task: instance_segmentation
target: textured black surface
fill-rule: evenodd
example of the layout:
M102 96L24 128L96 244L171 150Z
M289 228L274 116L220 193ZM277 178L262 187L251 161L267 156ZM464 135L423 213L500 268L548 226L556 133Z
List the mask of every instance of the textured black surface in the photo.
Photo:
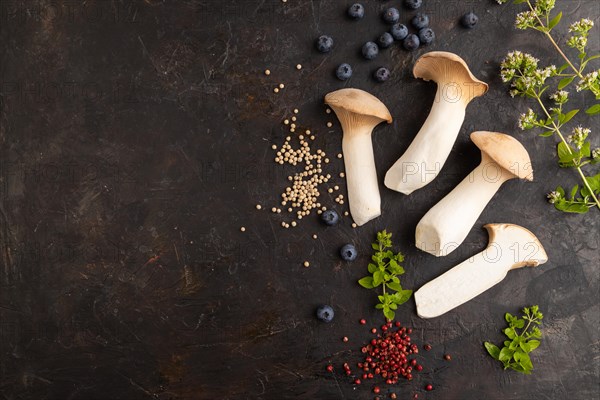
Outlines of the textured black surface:
M360 59L360 46L385 31L378 12L394 2L366 1L367 17L358 23L345 19L346 1L309 1L125 0L74 2L0 0L1 154L0 236L2 249L0 276L0 399L372 399L371 385L353 386L345 375L326 373L325 363L357 362L359 346L371 336L367 328L383 321L373 307L376 295L354 283L364 274L374 232L387 227L407 257L404 286L416 288L487 246L487 235L481 226L489 222L515 222L532 230L547 249L550 261L539 268L514 271L502 283L463 306L431 321L417 318L413 300L400 308L397 319L414 328L413 340L433 345L431 353L420 352L425 371L394 389L400 398L455 399L600 399L599 214L595 210L584 216L560 214L545 202L545 193L560 183L577 184L575 172L557 168L552 140L516 130L516 118L532 103L510 99L498 76L499 62L510 49L526 50L548 63L563 64L541 35L512 28L517 6L500 6L492 1L425 1L422 10L429 14L438 39L431 47L410 54L395 46L370 63ZM280 217L266 210L276 203L290 170L276 168L270 144L280 144L287 134L280 122L298 107L300 120L316 133L318 145L329 152L331 174L341 172L339 126L327 129L322 96L343 86L332 74L339 62L352 62L355 76L345 85L370 90L390 107L395 123L377 128L374 143L379 179L407 147L429 112L436 86L410 77L415 58L429 50L455 51L468 62L474 74L491 85L488 94L474 101L442 175L427 187L408 197L381 187L383 216L356 230L348 217L336 228L324 228L313 215L294 229L282 230ZM419 218L479 163L479 153L467 135L481 129L506 132L521 140L529 151L536 173L534 183L509 181L486 208L461 248L439 260L414 248L413 233ZM537 303L545 314L542 346L533 354L534 372L530 377L505 371L484 352L483 340L502 341L503 314ZM598 1L557 1L565 16L555 36L564 43L567 22L586 16L599 23ZM335 252L346 241L355 243L362 255L352 264L341 263ZM312 44L319 34L332 34L337 43L332 54L319 55ZM314 319L314 308L325 302L336 308L336 321L326 325ZM459 27L459 17L473 8L480 22L472 32ZM376 84L369 76L381 64L390 68L394 77L384 84ZM599 122L577 116L578 122L594 130L593 148L598 146ZM590 49L599 50L597 25L590 39ZM591 104L590 96L577 96L580 107ZM287 86L277 96L272 89L282 81ZM407 22L412 14L402 8L401 22ZM362 316L370 321L366 328L356 323ZM433 383L435 391L424 393L424 384ZM452 355L452 362L442 360L444 352ZM325 194L323 204L336 204Z

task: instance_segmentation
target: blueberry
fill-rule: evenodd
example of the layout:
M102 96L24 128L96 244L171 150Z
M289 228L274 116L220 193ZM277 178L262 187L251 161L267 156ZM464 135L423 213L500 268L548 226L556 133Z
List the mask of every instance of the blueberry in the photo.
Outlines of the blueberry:
M374 78L379 82L384 82L388 80L390 76L390 72L387 68L383 67L381 67L376 70L374 74Z
M393 36L390 33L386 32L379 37L378 41L379 47L383 48L387 48L391 46L393 44L394 40Z
M361 20L364 16L365 10L362 4L358 3L356 3L349 7L347 12L350 17L356 20Z
M391 7L384 11L382 17L385 22L389 24L393 24L397 23L400 17L400 15L398 9Z
M319 52L324 53L330 52L332 48L334 43L332 38L331 37L326 35L321 35L317 40L316 45Z
M379 49L376 43L372 42L368 42L363 45L362 49L362 53L365 58L369 60L372 60L377 57L379 50Z
M349 64L345 63L344 63L340 65L339 65L336 71L336 74L337 78L343 81L350 79L352 75L352 68Z
M421 44L422 45L426 46L430 44L434 41L435 37L435 35L434 31L430 28L424 28L419 31L418 36L419 40Z
M316 313L317 318L322 321L328 323L332 321L334 317L334 311L332 307L328 305L322 305L317 308Z
M414 27L419 30L428 27L429 23L429 18L426 14L418 13L412 18L411 22Z
M409 34L403 41L403 47L407 50L411 51L415 50L419 47L420 43L420 41L417 35L413 34Z
M321 215L321 220L327 225L332 226L338 223L339 219L339 217L338 213L334 210L325 210Z
M392 26L391 31L391 35L392 35L394 39L399 41L405 39L408 34L408 28L403 24L396 24Z
M468 14L463 15L460 21L463 27L470 29L474 28L475 26L478 22L478 17L472 12L466 13Z
M354 245L350 244L345 244L340 250L340 255L343 260L348 261L354 261L357 257L358 253Z
M412 9L418 9L422 4L422 0L405 0L404 3L407 8Z

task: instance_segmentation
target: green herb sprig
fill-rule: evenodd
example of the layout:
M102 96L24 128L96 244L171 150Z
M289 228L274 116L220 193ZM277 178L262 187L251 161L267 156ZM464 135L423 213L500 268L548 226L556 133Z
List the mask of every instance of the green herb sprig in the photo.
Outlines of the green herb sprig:
M533 365L529 353L539 347L542 334L540 330L536 325L540 325L544 315L539 311L539 307L536 305L531 307L527 307L522 310L525 315L521 319L508 313L505 314L505 319L510 325L502 331L507 336L509 340L504 341L504 347L501 349L495 345L489 342L484 342L484 345L489 354L495 359L502 362L505 370L509 368L524 374L530 374L533 369ZM518 329L522 329L520 334Z
M400 264L404 259L404 255L400 252L395 254L389 249L392 248L391 234L384 230L377 233L377 241L371 245L375 253L372 257L373 263L369 263L368 270L371 275L364 277L358 281L360 285L368 289L372 289L381 286L383 292L378 297L380 303L375 307L382 310L386 319L393 320L395 317L395 311L398 306L406 302L412 296L413 290L404 290L401 285L398 276L404 274L405 270Z
M526 4L528 10L516 14L515 27L522 30L533 29L543 33L566 63L560 69L559 75L563 78L558 86L561 90L579 77L577 91L590 90L595 96L600 101L600 81L597 71L585 74L585 69L590 61L599 58L600 54L588 56L586 49L589 32L595 24L592 20L585 18L571 24L569 28L571 35L566 42L569 47L578 50L578 62L571 60L559 46L551 33L561 20L563 15L562 11L554 15L552 14L557 0L514 0L512 4ZM600 103L588 109L589 113L600 113ZM508 3L508 0L496 0L500 4Z
M540 136L548 137L556 135L560 140L557 146L558 165L562 168L574 168L581 179L581 184L571 187L569 197L561 185L547 195L548 200L557 209L564 212L579 213L586 213L592 208L600 209L600 174L584 173L582 166L600 163L600 148L592 149L588 136L592 130L579 126L570 129L571 135L565 134L565 126L579 113L579 109L566 109L565 105L569 100L569 92L564 90L578 77L576 91L591 91L597 100L600 100L600 69L585 73L590 61L600 58L600 54L588 56L586 49L589 33L594 25L593 21L584 18L571 24L568 31L573 35L566 41L568 46L578 51L578 62L571 61L556 43L551 34L562 18L562 12L552 15L556 0L514 0L515 4L527 3L528 10L517 14L515 25L518 29L533 29L543 33L567 63L559 68L553 65L543 68L538 66L539 60L531 55L517 51L510 52L501 64L501 76L503 81L511 84L510 95L534 99L539 107L540 115L530 108L520 116L519 127L523 130L538 128L543 130ZM545 81L556 77L561 78L555 91L549 97L553 104L547 105L546 91L551 87ZM585 112L590 115L600 114L600 102L588 108ZM499 3L505 3L509 0L498 0Z

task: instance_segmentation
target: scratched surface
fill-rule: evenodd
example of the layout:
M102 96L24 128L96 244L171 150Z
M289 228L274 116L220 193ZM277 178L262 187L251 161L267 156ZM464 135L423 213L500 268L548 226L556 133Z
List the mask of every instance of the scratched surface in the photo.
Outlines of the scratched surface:
M406 254L404 286L415 289L487 246L483 223L514 222L531 229L545 246L551 260L540 268L512 271L506 280L467 304L434 320L419 320L412 300L400 308L397 319L414 328L413 340L433 345L433 351L419 355L425 371L394 389L400 398L455 399L600 399L599 212L583 216L559 214L546 203L544 194L559 184L577 184L575 173L557 168L553 141L516 129L516 118L532 103L510 99L498 76L499 62L508 51L522 48L548 63L563 64L539 34L518 32L512 26L517 6L499 6L492 1L423 1L439 39L429 49L454 51L467 60L474 74L491 85L489 93L473 102L442 175L430 185L408 197L381 187L383 216L361 228L352 230L348 217L338 227L325 229L313 215L288 231L279 227L283 216L270 213L292 170L275 168L270 144L281 144L286 132L280 122L298 107L302 124L316 132L318 146L330 153L332 176L341 171L339 126L328 129L322 99L326 92L345 86L332 76L335 65L348 61L356 71L348 85L371 91L388 105L396 121L376 129L374 143L379 179L405 150L427 116L435 94L435 85L411 78L410 69L423 50L410 54L394 46L373 62L361 61L358 48L385 30L377 14L389 2L365 1L368 16L358 24L344 19L347 1L272 0L224 1L211 0L19 1L0 0L0 191L0 399L36 399L372 399L371 384L355 388L345 375L325 373L325 363L357 362L359 347L372 335L356 321L364 316L372 326L383 322L374 308L375 295L354 283L364 274L374 232L386 228L394 233L396 246ZM529 151L536 173L534 183L509 181L486 208L461 248L440 260L415 249L412 237L419 218L479 163L479 153L467 135L481 129L506 132L521 140ZM484 352L483 340L502 341L503 313L538 303L545 314L542 346L533 354L534 374L528 377L505 371ZM566 21L587 16L597 22L589 46L598 52L600 3L591 1L557 1ZM336 50L326 57L315 52L312 40L327 32L336 38ZM337 248L348 241L357 244L360 258L350 265L338 261ZM314 308L324 302L336 308L336 320L327 326L314 320ZM480 25L471 32L457 26L457 18L471 8L480 16ZM375 84L368 75L380 64L392 68L393 78L385 84ZM598 146L599 121L577 115L576 121L594 130L593 148ZM576 96L573 106L591 106L590 96ZM563 22L554 35L564 44L567 23ZM321 203L343 210L326 192ZM272 89L281 82L287 86L276 96ZM426 394L421 388L431 382L436 390ZM446 352L454 357L450 363L441 358ZM412 14L402 9L402 22Z

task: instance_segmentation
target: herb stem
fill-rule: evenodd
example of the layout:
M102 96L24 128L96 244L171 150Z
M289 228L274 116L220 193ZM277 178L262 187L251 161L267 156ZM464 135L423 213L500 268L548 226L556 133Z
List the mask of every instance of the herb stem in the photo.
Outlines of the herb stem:
M527 325L520 335L518 336L522 336L524 337L529 327L533 321L534 320L529 319L528 321L529 321Z
M530 0L527 0L527 3L530 9L535 15L538 22L544 29L543 33L544 33L558 52L580 79L584 79L580 72L572 63L560 48L552 36L551 37L550 31L544 23L542 22L531 3ZM547 18L548 20L548 15Z
M558 127L538 95L537 94L534 96L537 101L546 115L551 121L554 128L554 131L559 137L568 150L569 154L573 154L571 148L560 131L560 128ZM576 168L583 181L584 184L590 193L594 201L597 208L600 209L600 202L589 185L585 176L582 171L580 166L576 166Z

